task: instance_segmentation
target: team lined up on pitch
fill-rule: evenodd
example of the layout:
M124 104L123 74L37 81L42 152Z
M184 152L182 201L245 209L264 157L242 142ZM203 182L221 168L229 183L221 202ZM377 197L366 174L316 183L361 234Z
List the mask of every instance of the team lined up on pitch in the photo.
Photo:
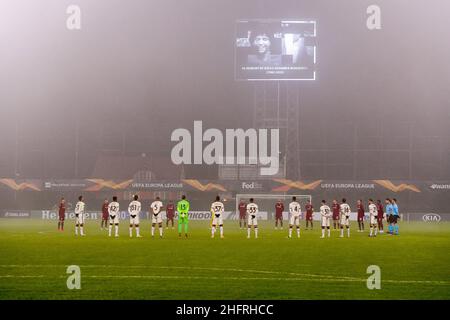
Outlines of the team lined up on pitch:
M321 227L321 238L330 237L331 220L335 229L340 229L340 237L344 237L344 228L346 232L346 236L350 238L350 219L351 209L344 197L340 204L333 199L332 210L327 204L325 200L321 201L320 213ZM386 205L386 213L379 199L375 205L373 199L368 200L370 237L376 237L378 233L384 233L383 221L387 221L389 225L388 234L399 235L399 228L397 223L399 216L398 206L395 199L385 199ZM258 238L258 220L259 208L252 197L247 204L242 199L239 204L239 226L247 229L247 238L250 238L253 228L255 238ZM119 220L120 206L115 195L111 202L105 201L102 208L102 217L101 228L108 226L108 234L111 238L114 227L114 236L119 238ZM220 238L224 238L223 214L226 208L218 195L211 205L211 236L213 239L219 226ZM133 238L133 229L138 238L142 237L140 233L140 215L142 207L138 195L134 195L128 206L129 220L129 236ZM184 194L177 204L176 209L178 213L178 233L180 238L184 228L184 237L188 237L189 216L190 204ZM300 221L302 217L301 205L294 195L289 205L289 221L288 238L292 238L293 229L295 225L297 237L300 238ZM163 238L163 225L162 210L164 206L160 198L156 197L150 206L150 211L152 223L151 236L155 237L155 229L158 225L159 237ZM83 200L83 196L79 196L74 212L75 216L75 235L84 236L85 204ZM284 203L279 199L275 205L275 228L283 226ZM362 200L357 200L357 209L358 232L364 232L365 211ZM308 199L305 209L306 230L313 227L313 206ZM58 231L64 229L65 212L66 208L65 199L62 198L59 205ZM175 205L170 200L166 207L166 228L170 221L174 227Z

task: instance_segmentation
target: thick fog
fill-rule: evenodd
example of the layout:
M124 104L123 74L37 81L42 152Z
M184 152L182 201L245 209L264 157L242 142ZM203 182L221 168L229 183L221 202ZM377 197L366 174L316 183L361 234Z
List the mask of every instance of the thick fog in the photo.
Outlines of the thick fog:
M364 179L445 180L450 178L450 24L448 20L450 2L445 0L405 0L287 1L173 0L149 1L126 0L67 1L45 0L2 0L0 7L0 177L20 179L89 178L99 173L99 159L112 154L153 157L169 162L172 146L169 134L178 127L192 130L193 120L201 120L206 128L251 128L253 124L255 86L272 86L277 84L235 80L234 69L235 22L239 19L267 18L312 19L317 22L317 75L315 81L290 82L300 93L299 131L300 179ZM218 179L217 166L185 166L183 176L198 179ZM366 7L375 3L381 7L382 30L369 31L366 25ZM81 9L82 30L71 31L66 28L66 7L76 3ZM173 178L173 172L155 172L158 179ZM122 177L129 172L107 172L109 178Z

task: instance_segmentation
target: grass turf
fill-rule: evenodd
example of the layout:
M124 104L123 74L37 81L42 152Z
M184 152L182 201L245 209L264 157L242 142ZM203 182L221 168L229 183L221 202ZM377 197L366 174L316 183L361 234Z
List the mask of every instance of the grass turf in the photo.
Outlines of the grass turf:
M260 239L246 239L246 231L239 229L236 221L225 221L225 239L210 239L209 221L190 221L190 239L178 239L177 230L165 229L164 239L150 238L150 221L141 222L141 233L144 237L140 239L128 237L128 226L122 221L120 228L120 238L107 238L107 231L100 230L98 221L87 221L86 231L87 237L74 237L74 221L66 221L66 229L63 233L56 230L56 221L0 219L0 299L450 299L450 224L400 223L400 236L380 235L376 238L369 238L367 233L357 233L353 222L351 238L340 239L338 232L332 230L330 239L320 239L320 230L316 221L315 230L302 230L301 238L287 239L287 230L274 230L272 223L260 222ZM68 265L78 265L81 269L81 290L68 290L66 284L67 276L66 269ZM365 284L368 276L366 272L368 265L378 265L381 269L381 290L369 290Z

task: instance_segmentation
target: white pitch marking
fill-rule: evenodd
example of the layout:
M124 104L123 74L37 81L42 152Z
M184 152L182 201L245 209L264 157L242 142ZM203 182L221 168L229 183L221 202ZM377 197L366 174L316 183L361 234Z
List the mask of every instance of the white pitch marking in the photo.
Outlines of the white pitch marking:
M194 270L217 271L222 271L245 272L266 274L287 275L295 276L297 277L282 278L246 277L197 277L193 276L189 277L173 276L141 275L98 275L85 276L83 277L100 278L143 278L166 279L176 279L180 278L214 280L274 280L297 281L318 281L341 282L347 281L350 282L365 282L367 279L352 277L328 275L282 272L258 270L227 268L201 267L158 266L133 266L111 265L80 265L80 267L95 268L133 268L138 269L142 268L165 269L183 269ZM450 285L450 281L430 280L395 280L383 279L382 283L394 283L417 284L427 284ZM66 267L66 265L0 265L1 268L22 267ZM45 277L41 275L42 276L28 276L31 277ZM5 277L14 277L12 274Z

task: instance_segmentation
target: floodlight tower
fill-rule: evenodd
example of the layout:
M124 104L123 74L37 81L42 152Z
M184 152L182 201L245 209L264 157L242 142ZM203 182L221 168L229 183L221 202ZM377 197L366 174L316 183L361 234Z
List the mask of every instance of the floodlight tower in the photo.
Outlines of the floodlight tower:
M254 127L258 129L262 128L273 129L278 128L280 131L280 154L281 152L280 162L284 162L284 166L282 166L285 170L284 177L294 180L301 178L300 165L300 153L299 155L300 139L299 135L300 129L300 88L298 82L294 81L259 81L254 84Z

